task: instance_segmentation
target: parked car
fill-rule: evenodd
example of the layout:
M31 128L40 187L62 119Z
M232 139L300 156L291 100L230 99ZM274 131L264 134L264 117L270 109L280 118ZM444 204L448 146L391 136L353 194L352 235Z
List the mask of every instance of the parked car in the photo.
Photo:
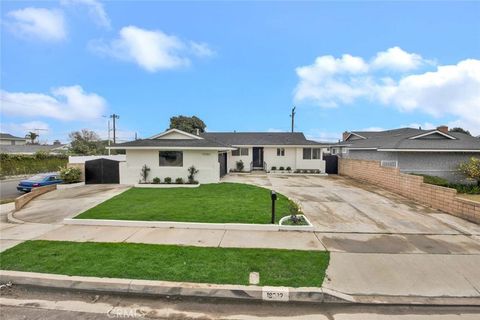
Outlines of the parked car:
M29 178L29 179L25 180L21 180L18 186L17 185L17 190L25 192L30 192L33 188L55 184L59 184L63 183L63 181L57 173L46 173L44 174L38 174Z

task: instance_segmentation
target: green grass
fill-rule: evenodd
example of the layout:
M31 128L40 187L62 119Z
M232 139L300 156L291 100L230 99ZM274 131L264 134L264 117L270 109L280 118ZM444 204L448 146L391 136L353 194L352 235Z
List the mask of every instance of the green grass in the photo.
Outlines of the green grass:
M170 188L166 189L146 188L133 188L102 203L78 215L76 219L104 219L127 220L160 221L194 222L217 223L246 223L269 224L271 217L271 209L270 190L246 184L227 183L201 185L197 188ZM293 204L284 196L279 194L276 203L276 222L282 217L289 214L289 206Z
M288 250L223 248L214 248L124 243L107 243L48 241L26 241L1 253L0 254L0 266L2 270L10 270L82 276L193 282L206 283L247 285L250 272L260 272L260 285L301 287L306 286L318 287L322 285L329 259L329 252Z

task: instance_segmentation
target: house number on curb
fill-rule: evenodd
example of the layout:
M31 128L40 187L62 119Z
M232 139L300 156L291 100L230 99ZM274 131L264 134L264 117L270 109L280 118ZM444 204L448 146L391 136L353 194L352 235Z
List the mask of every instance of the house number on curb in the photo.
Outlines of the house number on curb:
M262 290L262 300L271 301L289 301L289 289L287 288L275 287L263 287Z

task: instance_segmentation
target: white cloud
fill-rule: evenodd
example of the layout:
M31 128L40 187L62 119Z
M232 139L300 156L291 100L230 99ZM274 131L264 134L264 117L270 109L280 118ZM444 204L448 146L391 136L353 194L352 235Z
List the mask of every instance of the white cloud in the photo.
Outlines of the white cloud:
M363 58L345 55L340 59L329 56L318 57L312 65L300 67L296 69L299 79L294 98L296 103L309 102L326 108L355 103L362 99L392 107L404 112L420 112L438 119L442 117L453 117L467 128L474 132L480 128L480 60L470 59L464 60L452 65L439 65L434 67L430 64L432 71L397 75L385 78L373 64L379 56L383 59L383 66L389 66L397 68L401 65L405 68L410 64L406 61L418 61L421 56L411 58L413 54L409 54L411 59L399 59L399 63L395 64L393 60L388 65L386 56L379 53L371 64L361 63ZM345 62L346 56L352 61L358 61L354 64ZM390 49L382 53L387 53Z
M199 56L205 56L212 55L213 51L209 49L207 44L190 42L186 43L175 36L166 34L158 30L148 30L133 26L122 27L119 33L119 37L107 43L100 41L91 42L90 47L96 52L108 55L116 58L122 60L134 62L147 71L154 72L161 70L172 69L188 66L191 62L189 57L190 53Z
M22 9L8 12L7 17L6 26L15 34L22 37L38 39L46 41L59 41L65 39L67 34L66 25L62 11L55 9L35 8L29 7Z
M30 117L38 117L51 118L69 121L80 121L100 118L106 107L106 101L100 96L94 93L86 93L80 85L53 88L50 95L39 93L9 92L4 90L0 90L0 99L2 103L2 107L1 112L7 115Z
M111 28L111 22L105 10L103 5L100 1L94 0L61 0L60 3L65 6L79 5L83 5L87 7L89 11L89 14L95 22L99 26L107 28Z
M371 64L373 68L382 69L388 69L402 71L408 71L416 69L425 63L429 62L423 59L421 55L414 53L409 53L405 51L398 47L393 47L386 50L387 51L378 52L376 56L372 61Z

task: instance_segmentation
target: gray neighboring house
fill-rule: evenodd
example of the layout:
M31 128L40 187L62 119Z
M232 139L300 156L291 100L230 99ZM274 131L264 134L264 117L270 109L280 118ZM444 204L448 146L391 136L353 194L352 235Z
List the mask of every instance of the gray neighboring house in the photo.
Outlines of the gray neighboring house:
M12 135L8 133L0 133L0 144L1 146L6 145L24 145L27 143L27 139L25 138L17 137Z
M338 155L343 158L369 160L381 160L383 166L398 166L401 172L432 175L444 178L452 182L466 182L465 177L456 170L459 164L465 162L471 157L480 157L480 139L465 134L456 132L449 132L447 126L440 126L433 130L426 130L410 128L403 128L391 130L374 132L366 131L358 131L344 132L342 141L330 147L330 153Z
M0 145L0 153L17 154L32 155L40 151L48 152L50 154L61 154L65 153L68 149L66 145L59 144L47 145L27 144L22 145Z

